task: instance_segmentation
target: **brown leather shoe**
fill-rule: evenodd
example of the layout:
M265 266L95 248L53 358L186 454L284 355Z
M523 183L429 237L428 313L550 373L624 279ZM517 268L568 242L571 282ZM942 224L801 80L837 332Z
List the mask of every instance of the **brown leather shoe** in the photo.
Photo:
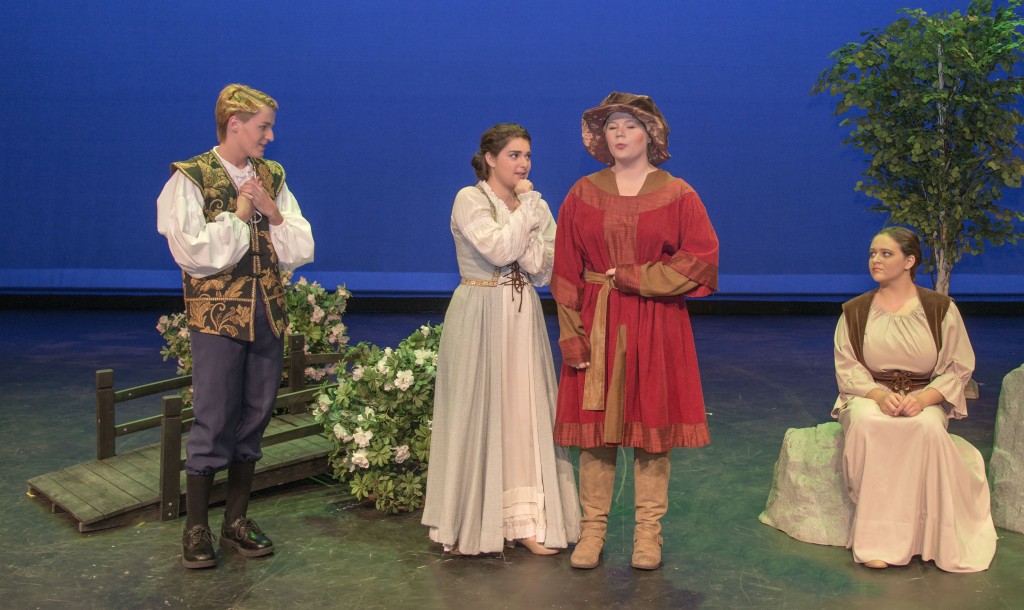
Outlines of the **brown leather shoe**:
M869 560L864 563L864 566L869 568L876 569L885 569L889 567L889 565L885 561L876 559L874 560Z
M220 543L221 547L233 550L246 557L256 557L268 555L274 552L273 542L269 539L254 521L246 517L240 517L231 523L222 525Z
M191 569L207 568L215 566L216 562L215 551L213 547L213 534L209 527L201 524L197 524L183 531L182 544L182 557L181 562L184 567Z

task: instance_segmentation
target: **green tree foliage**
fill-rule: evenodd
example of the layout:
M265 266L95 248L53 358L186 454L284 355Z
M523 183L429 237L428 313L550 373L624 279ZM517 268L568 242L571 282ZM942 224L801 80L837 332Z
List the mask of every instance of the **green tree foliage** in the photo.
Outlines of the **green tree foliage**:
M922 10L902 9L902 17L887 27L862 33L863 42L846 44L829 55L835 64L820 74L811 94L826 92L838 98L834 114L842 117L840 125L853 128L843 142L863 151L870 160L855 188L878 201L871 209L889 214L889 222L915 228L929 249L924 267L933 273L936 289L947 294L953 266L966 255L982 253L986 241L995 246L1016 242L1024 236L1019 227L1024 215L1000 204L1003 187L1021 187L1024 163L1018 156L1017 126L1023 121L1019 106L1024 83L1014 72L1022 55L1022 20L1015 12L1022 0L1011 0L996 10L991 0L973 0L964 15L958 11L930 16Z

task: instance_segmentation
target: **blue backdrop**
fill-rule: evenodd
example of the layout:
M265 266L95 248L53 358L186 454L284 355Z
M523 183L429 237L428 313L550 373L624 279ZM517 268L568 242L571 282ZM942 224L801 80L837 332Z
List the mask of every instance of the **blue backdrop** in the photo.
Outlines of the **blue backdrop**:
M703 199L721 240L722 297L821 297L856 293L872 285L866 271L866 245L885 217L867 210L871 201L853 190L864 159L842 145L830 98L808 94L829 53L869 28L886 26L908 2L932 12L966 7L967 0L860 0L576 2L522 0L517 2L319 1L180 2L161 5L124 1L3 2L0 26L0 185L5 199L0 216L0 292L58 292L171 293L180 290L180 276L155 225L155 199L168 175L168 164L207 150L216 143L213 110L216 94L228 82L244 82L272 94L282 106L267 157L280 161L317 239L316 261L300 273L330 286L345 282L356 294L445 295L458 283L447 218L454 193L475 180L469 162L482 131L496 122L519 121L533 133L534 182L555 211L574 180L600 168L584 151L580 138L579 115L613 90L648 93L665 112L672 131L666 169L692 183ZM961 262L954 271L952 293L966 297L1024 298L1024 247L1007 246ZM1006 191L1008 203L1020 210L1020 191Z

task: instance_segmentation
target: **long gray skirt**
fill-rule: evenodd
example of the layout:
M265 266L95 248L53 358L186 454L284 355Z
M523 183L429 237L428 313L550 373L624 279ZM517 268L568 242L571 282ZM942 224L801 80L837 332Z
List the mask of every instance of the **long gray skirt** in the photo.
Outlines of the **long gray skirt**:
M522 530L524 538L531 533L548 548L563 548L579 539L580 515L574 472L565 449L555 446L552 438L557 386L548 336L539 298L529 285L512 301L512 287L474 287L462 285L455 292L446 314L439 352L426 497L422 523L430 528L430 538L465 554L501 552L509 527L509 515L519 509L509 505L526 496L538 501L541 512L534 521L537 531ZM525 493L512 479L520 476L515 473L535 474L536 492Z

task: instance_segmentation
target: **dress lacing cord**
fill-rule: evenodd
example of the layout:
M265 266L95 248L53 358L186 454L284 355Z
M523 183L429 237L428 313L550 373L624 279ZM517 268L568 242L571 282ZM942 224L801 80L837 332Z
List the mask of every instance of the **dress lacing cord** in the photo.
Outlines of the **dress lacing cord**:
M509 271L502 276L502 281L498 284L502 286L509 285L513 288L512 301L515 302L515 296L518 292L520 298L518 311L521 312L523 300L523 289L529 282L527 275L522 272L518 261L514 261L509 267Z
M501 280L498 285L502 286L509 285L513 288L512 299L514 303L516 294L519 293L520 299L518 311L521 312L523 300L523 290L529 282L529 276L523 273L518 262L514 260L509 267L509 271L503 275ZM485 189L478 184L477 188L486 198L490 207L491 216L493 220L497 221L497 216L495 204ZM497 266L496 271L501 270ZM519 195L515 195L517 200Z

